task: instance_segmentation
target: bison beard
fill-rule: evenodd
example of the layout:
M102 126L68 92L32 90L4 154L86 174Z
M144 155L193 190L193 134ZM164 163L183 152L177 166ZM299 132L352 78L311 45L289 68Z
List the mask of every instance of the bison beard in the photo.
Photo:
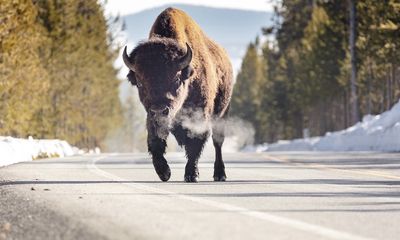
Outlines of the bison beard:
M185 13L179 9L168 8L160 14L153 25L148 40L140 44L128 55L125 48L123 55L124 62L129 69L128 80L134 85L138 87L139 97L147 112L148 150L152 157L153 164L158 175L162 181L168 181L171 175L170 169L164 155L167 147L166 140L170 132L174 135L179 145L184 146L186 153L187 161L184 178L185 182L197 182L199 177L198 162L200 155L212 129L212 137L216 155L214 167L214 181L225 181L226 177L221 149L224 141L224 129L215 123L227 116L233 85L231 64L224 50L206 36L197 24Z

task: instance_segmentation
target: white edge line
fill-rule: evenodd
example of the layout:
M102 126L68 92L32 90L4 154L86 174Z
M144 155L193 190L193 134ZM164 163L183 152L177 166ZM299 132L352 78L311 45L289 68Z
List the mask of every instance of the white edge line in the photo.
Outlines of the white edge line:
M216 201L195 197L164 190L137 183L127 183L127 180L100 169L96 166L96 162L98 161L118 154L110 154L112 155L98 157L93 159L87 163L87 169L95 174L114 181L121 181L123 184L136 189L158 194L163 194L176 197L180 199L191 201L199 204L216 208L244 215L274 223L280 225L290 227L295 229L333 239L354 240L371 240L371 239L340 231L300 221L267 213L236 206L230 204L217 202Z

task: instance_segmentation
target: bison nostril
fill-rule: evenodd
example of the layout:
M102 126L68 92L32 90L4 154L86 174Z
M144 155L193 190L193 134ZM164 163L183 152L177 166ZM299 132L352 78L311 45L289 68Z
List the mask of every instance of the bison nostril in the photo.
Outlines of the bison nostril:
M162 113L165 115L168 115L169 113L169 108L168 107L164 109Z
M163 109L150 109L149 113L151 117L152 115L152 117L159 116L163 116L161 115L167 116L169 113L170 109L167 107Z

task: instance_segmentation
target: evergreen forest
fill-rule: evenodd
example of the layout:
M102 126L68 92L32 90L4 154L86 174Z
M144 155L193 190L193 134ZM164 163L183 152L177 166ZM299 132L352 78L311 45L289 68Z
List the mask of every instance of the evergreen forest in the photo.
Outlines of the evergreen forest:
M357 1L353 0L281 0L276 4L273 25L262 28L264 34L249 44L237 77L233 95L231 113L252 123L256 131L256 143L273 142L278 140L323 135L327 132L344 129L361 120L364 115L381 113L389 109L399 100L400 93L400 3L395 0L386 0L382 1L368 0ZM350 43L352 36L354 40L353 48Z
M120 125L123 113L118 94L118 89L120 82L117 78L117 70L113 65L118 53L119 47L116 43L114 34L110 32L110 28L118 19L106 19L102 6L95 0L0 0L0 135L26 138L28 135L37 138L57 138L66 140L73 145L83 148L91 148L97 146L101 146L108 133L115 127Z

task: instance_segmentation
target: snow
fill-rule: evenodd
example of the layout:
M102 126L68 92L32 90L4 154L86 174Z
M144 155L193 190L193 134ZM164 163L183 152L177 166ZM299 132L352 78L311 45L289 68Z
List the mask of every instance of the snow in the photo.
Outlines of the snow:
M272 144L266 144L244 148L244 151L254 151L258 152L265 151L382 151L387 152L400 151L400 101L388 111L376 116L370 115L365 115L362 121L344 130L335 132L329 132L324 135L326 136L289 140L282 140Z
M16 163L26 161L31 161L40 157L62 157L71 156L78 152L78 149L73 147L65 141L56 139L54 140L43 139L41 140L30 137L28 139L24 139L9 137L0 137L0 167L5 166Z

